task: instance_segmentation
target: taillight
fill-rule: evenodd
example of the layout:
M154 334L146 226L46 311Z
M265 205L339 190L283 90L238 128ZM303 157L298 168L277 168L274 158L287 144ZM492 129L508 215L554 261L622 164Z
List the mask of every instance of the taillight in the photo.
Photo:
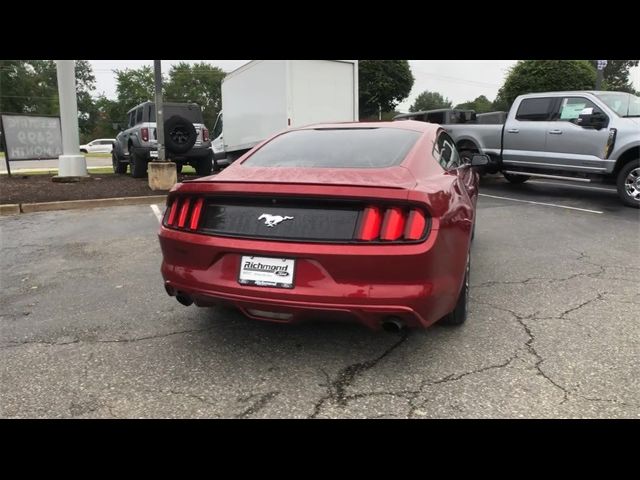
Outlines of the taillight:
M177 197L169 206L164 225L170 227L180 229L197 230L204 207L204 198L190 197Z
M407 220L404 234L404 238L408 240L419 240L423 236L425 229L427 223L425 215L421 210L414 209L410 211Z
M404 231L405 221L404 213L400 208L392 207L386 210L384 219L382 224L380 236L381 240L393 241L399 239Z
M202 135L204 143L205 142L209 141L209 132L207 128L203 128L202 131Z
M149 140L149 131L147 127L143 127L142 129L141 127L141 135L142 139L144 142L148 142Z
M191 217L189 229L193 230L197 229L201 213L204 201L204 198L199 198L195 203Z
M424 211L418 208L402 207L396 207L396 206L384 208L373 206L368 206L363 211L361 215L359 226L356 233L356 239L362 241L378 241L382 242L397 241L417 241L422 239L425 235L428 224L428 220Z
M360 230L357 239L371 241L378 237L382 220L382 215L379 208L375 207L368 207L364 209Z

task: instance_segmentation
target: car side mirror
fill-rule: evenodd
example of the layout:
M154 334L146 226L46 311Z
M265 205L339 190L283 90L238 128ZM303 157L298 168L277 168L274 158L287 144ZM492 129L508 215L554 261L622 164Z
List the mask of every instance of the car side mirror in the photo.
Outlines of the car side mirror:
M490 157L488 155L484 154L474 154L471 159L470 165L473 167L483 167L489 165L490 161Z
M577 124L583 128L587 128L591 127L599 130L606 126L607 122L607 118L605 114L590 107L582 110L577 120Z

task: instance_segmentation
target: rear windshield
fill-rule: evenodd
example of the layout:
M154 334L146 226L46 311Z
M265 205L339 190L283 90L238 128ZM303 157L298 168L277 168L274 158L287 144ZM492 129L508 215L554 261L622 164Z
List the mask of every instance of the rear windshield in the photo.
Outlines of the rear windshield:
M199 106L186 104L182 105L176 105L164 104L164 119L165 121L171 117L177 115L185 118L192 123L202 124L203 122L202 112ZM155 104L151 104L149 107L149 115L150 119L149 122L156 122Z
M421 132L392 128L339 128L335 129L316 129L291 131L277 137L250 156L242 165L255 167L296 167L319 168L384 168L400 164L420 136Z

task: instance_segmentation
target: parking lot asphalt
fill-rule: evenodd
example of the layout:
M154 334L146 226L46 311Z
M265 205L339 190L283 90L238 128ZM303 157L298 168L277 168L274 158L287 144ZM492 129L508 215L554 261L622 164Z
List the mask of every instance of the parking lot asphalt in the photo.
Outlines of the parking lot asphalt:
M184 307L165 294L159 269L161 256L156 234L159 223L153 209L145 206L29 214L0 218L1 259L0 417L7 418L140 418L187 418L210 417L239 418L464 418L468 417L529 418L640 418L640 211L622 206L607 186L588 188L534 181L517 186L495 178L483 179L472 258L470 315L465 326L395 334L371 331L357 325L324 323L289 326L249 320L232 310Z

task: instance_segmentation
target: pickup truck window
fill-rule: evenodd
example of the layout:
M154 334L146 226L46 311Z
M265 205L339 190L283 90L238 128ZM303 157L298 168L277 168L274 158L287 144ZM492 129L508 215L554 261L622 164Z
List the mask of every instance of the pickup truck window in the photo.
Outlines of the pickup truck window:
M548 121L551 119L553 103L555 99L551 97L544 97L542 98L530 98L522 100L516 114L516 120L523 121Z
M578 118L583 109L588 108L593 108L593 111L601 112L601 110L591 101L583 97L564 97L561 101L559 110L556 114L555 112L553 120L558 121L567 121L573 123L577 123Z
M142 123L143 111L143 109L142 108L138 108L136 111L136 124Z
M129 129L135 125L135 110L129 113L128 124Z
M607 92L605 93L598 93L597 96L610 108L619 116L628 118L631 117L640 117L640 97L626 93L618 92Z

